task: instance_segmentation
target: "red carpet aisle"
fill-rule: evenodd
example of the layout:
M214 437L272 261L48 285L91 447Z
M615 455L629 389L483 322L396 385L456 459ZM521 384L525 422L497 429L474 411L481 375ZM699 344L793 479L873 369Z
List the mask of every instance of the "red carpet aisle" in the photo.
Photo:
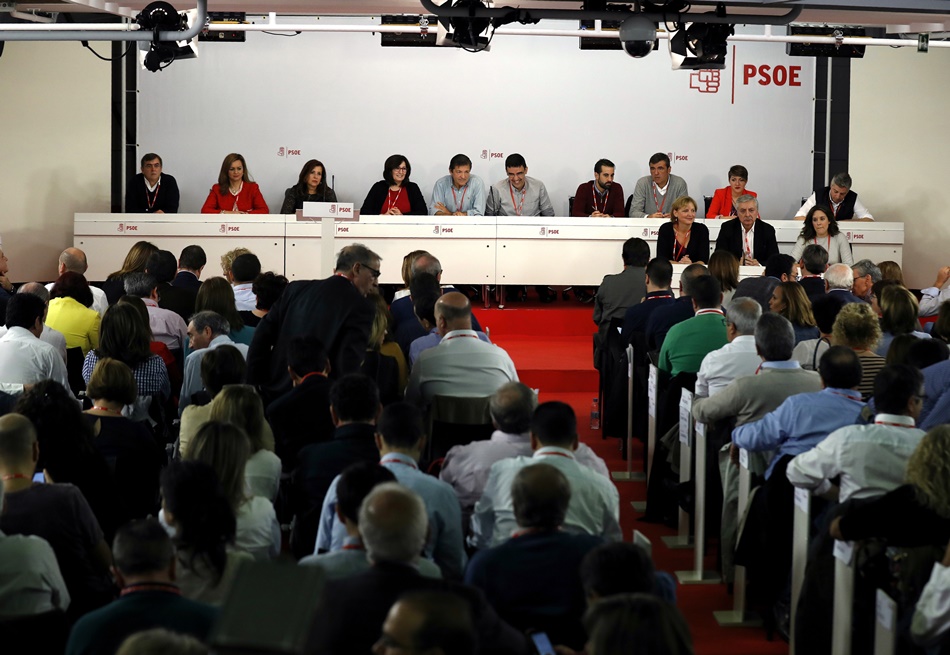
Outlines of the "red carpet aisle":
M524 383L540 390L540 401L559 400L569 403L578 415L580 438L606 460L610 470L626 470L616 440L603 440L599 431L590 430L589 419L592 399L596 397L598 376L592 365L592 335L596 328L591 319L592 307L571 301L548 305L513 303L503 310L475 309L482 326L490 330L492 340L509 352ZM732 600L723 584L711 585L678 586L679 607L689 623L698 655L784 655L789 651L784 641L767 642L762 629L720 628L713 617L712 611L731 609ZM659 537L675 532L664 527L639 521L640 514L631 508L630 501L645 500L646 490L643 482L618 483L621 500L621 523L626 541L630 540L634 528L643 532L653 542L653 555L658 568L671 572L691 568L692 550L669 550ZM637 459L641 450L636 442L634 470L643 470L643 463ZM714 568L714 558L707 556L706 569Z

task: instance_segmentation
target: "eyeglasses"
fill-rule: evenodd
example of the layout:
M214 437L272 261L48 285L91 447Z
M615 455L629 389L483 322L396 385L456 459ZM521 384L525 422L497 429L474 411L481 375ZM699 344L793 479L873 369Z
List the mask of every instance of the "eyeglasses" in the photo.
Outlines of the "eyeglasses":
M371 272L374 278L378 279L381 275L381 271L373 268L367 265L368 264L361 263L361 266Z
M400 166L402 167L397 167L391 170L402 171L406 171L409 169L405 166Z

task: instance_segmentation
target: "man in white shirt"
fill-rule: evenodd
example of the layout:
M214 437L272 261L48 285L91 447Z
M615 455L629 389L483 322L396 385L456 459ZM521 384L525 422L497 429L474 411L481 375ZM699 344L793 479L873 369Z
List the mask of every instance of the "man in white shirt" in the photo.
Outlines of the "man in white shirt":
M233 288L236 304L238 311L253 311L257 306L257 299L252 289L254 280L261 274L261 264L259 258L250 252L237 256L232 263L231 270L227 273L227 277Z
M40 339L54 347L61 356L65 363L67 359L66 350L66 343L64 335L60 332L44 324L44 328L42 333ZM22 285L18 288L17 293L26 293L31 294L41 299L48 308L49 293L43 284L36 282L29 282ZM0 326L0 336L6 334L7 330L6 326Z
M878 373L874 385L874 400L877 413L873 424L846 426L835 431L813 448L794 457L789 464L786 473L793 486L810 490L817 495L836 497L842 504L851 498L867 498L882 495L904 484L907 462L926 432L915 427L915 421L920 413L924 391L923 377L919 370L907 365L899 364L887 366ZM839 486L835 487L831 480L840 476Z
M804 220L809 210L817 204L830 207L836 221L848 220L873 221L873 217L860 200L855 192L851 191L852 179L848 173L838 173L832 179L828 187L817 190L811 194L796 214L795 220Z
M555 466L566 476L571 485L571 499L563 526L563 530L574 533L586 533L616 541L622 538L619 522L619 493L611 481L579 463L575 455L578 443L576 416L569 405L556 401L541 404L534 413L531 423L531 445L534 451L532 457L522 456L501 460L493 465L483 495L476 504L471 523L472 532L468 545L480 548L497 545L508 539L517 527L511 493L511 483L522 468L541 462Z
M0 339L0 382L16 384L34 384L50 378L70 390L65 362L55 348L39 338L43 331L43 320L46 310L46 305L40 298L28 293L17 293L8 301L6 318L7 332Z
M59 257L57 273L57 277L66 272L74 272L84 276L88 266L86 256L84 252L77 248L70 247L64 250ZM90 289L93 295L93 303L91 308L98 312L102 318L109 305L105 292L100 288L90 285ZM50 283L46 285L47 291L51 291L54 283Z
M123 282L126 294L141 298L145 304L148 312L150 327L154 340L162 342L172 351L178 349L183 351L188 335L187 325L180 315L171 310L161 308L158 303L158 283L156 278L149 273L135 272L126 275Z
M187 332L189 340L189 345L192 351L185 360L183 382L179 403L179 417L183 413L185 408L190 404L192 395L203 390L204 386L200 375L202 359L209 350L225 344L233 346L239 350L246 360L248 349L248 345L236 343L229 338L230 326L225 318L213 311L202 311L194 315L188 325Z
M756 324L762 314L761 306L753 298L741 297L733 300L729 303L725 317L728 343L724 346L707 354L703 360L697 375L695 390L695 397L710 397L722 390L738 377L754 374L762 361L757 351L755 340L755 332Z
M476 332L472 330L471 305L467 297L458 292L450 292L440 297L435 306L435 317L438 331L442 339L438 346L422 352L413 367L406 393L406 400L422 405L427 405L435 395L462 397L480 397L491 396L503 383L519 380L514 364L506 352L497 346L480 341Z
M919 305L919 315L922 317L933 316L938 313L940 305L947 300L950 300L950 270L950 266L944 266L939 269L933 286L921 290L922 295Z

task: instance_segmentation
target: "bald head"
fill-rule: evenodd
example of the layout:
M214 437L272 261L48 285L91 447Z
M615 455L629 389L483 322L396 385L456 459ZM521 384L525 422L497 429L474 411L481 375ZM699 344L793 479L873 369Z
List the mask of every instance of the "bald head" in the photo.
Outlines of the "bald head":
M18 288L17 293L30 294L39 297L44 303L48 303L50 298L49 292L43 284L38 282L29 282L22 285Z
M440 261L434 256L429 253L425 253L418 256L413 262L411 268L411 273L412 277L419 273L427 273L432 275L439 279L441 278L442 270Z
M59 257L59 274L66 272L74 272L83 275L87 269L87 260L85 254L81 249L71 247L64 250Z
M415 492L395 482L378 484L365 498L360 508L358 523L368 557L373 563L380 562L413 563L421 553L426 541L428 523L425 504Z
M518 472L511 485L511 494L515 518L520 527L547 530L555 530L564 522L571 495L571 487L565 475L558 469L551 465L542 463L525 467Z
M453 330L472 330L471 307L469 299L463 294L459 292L451 292L442 295L436 303L434 313L440 337Z
M0 417L0 465L6 470L25 465L32 466L34 450L34 445L37 440L35 428L29 419L20 414L12 413Z

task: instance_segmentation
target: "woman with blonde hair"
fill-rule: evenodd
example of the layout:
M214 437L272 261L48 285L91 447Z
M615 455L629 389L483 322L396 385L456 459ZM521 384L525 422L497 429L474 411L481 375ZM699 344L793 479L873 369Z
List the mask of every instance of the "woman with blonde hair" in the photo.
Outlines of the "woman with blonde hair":
M901 266L897 262L888 260L879 263L878 266L880 268L883 281L884 280L893 280L902 286L906 286L904 282Z
M225 422L240 426L244 429L249 439L251 453L245 468L245 477L248 489L252 494L265 497L273 502L277 495L281 471L281 461L273 452L275 447L273 434L270 428L266 426L262 401L254 388L248 385L225 385L213 401L210 416L212 421Z
M695 223L697 204L690 196L681 196L672 203L670 221L660 226L657 238L657 256L668 258L673 263L681 263L686 264L699 263L703 264L709 261L710 248L708 227L702 223Z
M885 365L885 359L875 352L882 335L878 319L869 305L865 303L847 303L840 309L832 330L832 344L851 348L858 355L862 370L862 377L858 390L862 395L862 399L866 401L873 396L874 380L877 374Z
M404 256L401 269L401 276L404 283L403 287L396 291L393 299L394 301L409 295L409 287L412 275L412 267L417 258L423 255L430 254L424 250L414 250Z
M739 259L731 252L725 249L721 249L713 252L710 257L708 267L709 273L719 281L723 295L722 305L725 306L732 300L739 281Z
M769 310L789 320L794 328L796 345L804 340L817 339L820 335L810 302L803 287L797 281L786 281L778 284L774 289L769 302Z
M227 252L220 257L220 262L222 270L222 276L227 279L231 271L232 264L237 257L244 254L252 254L249 249L242 247L238 247Z
M881 311L881 319L882 337L875 352L882 356L887 356L888 350L895 337L902 335L911 335L918 338L930 338L930 335L920 330L920 325L918 320L919 306L916 297L908 290L898 284L891 284L881 289L878 301Z
M380 399L384 406L402 398L408 381L408 368L404 354L398 344L392 338L392 318L384 300L380 295L376 294L371 297L376 306L376 314L372 326L366 354L361 371L376 382L380 392Z

